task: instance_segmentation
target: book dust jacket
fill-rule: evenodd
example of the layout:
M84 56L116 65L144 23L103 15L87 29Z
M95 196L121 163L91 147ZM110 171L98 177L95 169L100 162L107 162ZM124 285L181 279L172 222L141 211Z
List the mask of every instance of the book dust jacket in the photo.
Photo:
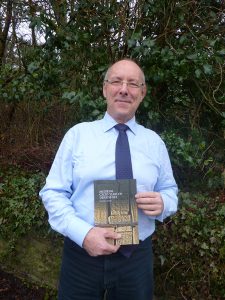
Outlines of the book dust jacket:
M95 226L106 228L110 229L121 234L121 239L117 240L109 239L109 243L119 245L139 244L138 229L138 212L136 203L135 199L136 189L136 179L119 179L117 180L98 180L94 181L95 213Z

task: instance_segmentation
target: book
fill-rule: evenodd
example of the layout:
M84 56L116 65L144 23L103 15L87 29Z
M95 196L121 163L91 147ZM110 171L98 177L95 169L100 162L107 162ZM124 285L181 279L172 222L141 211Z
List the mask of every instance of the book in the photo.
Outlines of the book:
M106 228L112 230L121 234L121 239L117 240L109 239L109 243L116 245L122 245L139 244L138 227L138 212L137 205L135 200L136 188L136 179L119 179L117 180L98 180L94 181L94 202L95 207L94 212L95 222L95 226Z

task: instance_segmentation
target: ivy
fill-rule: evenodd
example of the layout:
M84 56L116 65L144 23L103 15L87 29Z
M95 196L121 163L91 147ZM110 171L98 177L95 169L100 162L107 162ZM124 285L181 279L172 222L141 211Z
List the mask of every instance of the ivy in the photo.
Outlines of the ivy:
M41 173L31 173L20 170L22 169L9 168L9 170L2 170L0 174L0 238L7 241L11 248L21 236L28 234L33 230L38 234L47 234L48 230L46 230L47 224L46 214L43 206L38 196L39 191L44 182L45 175Z
M189 299L223 299L225 296L224 281L225 277L225 230L224 226L225 206L225 201L223 192L203 193L195 193L180 191L179 198L179 209L177 214L165 220L163 224L157 222L157 228L153 238L153 245L155 257L155 270L156 286L155 290L158 297L164 297L161 299L184 299L185 297ZM43 205L38 196L38 192L44 183L44 175L39 172L33 173L19 169L15 168L2 169L0 173L0 238L4 240L8 241L8 249L4 255L12 255L14 249L14 245L19 241L21 237L35 232L36 237L41 236L50 237L51 232Z
M156 284L156 290L159 295L167 295L168 299L173 299L174 296L177 299L223 299L225 296L224 282L225 278L225 231L224 227L225 205L223 193L215 195L180 192L179 198L180 200L180 208L177 214L162 225L158 224L157 230L154 236L154 241Z

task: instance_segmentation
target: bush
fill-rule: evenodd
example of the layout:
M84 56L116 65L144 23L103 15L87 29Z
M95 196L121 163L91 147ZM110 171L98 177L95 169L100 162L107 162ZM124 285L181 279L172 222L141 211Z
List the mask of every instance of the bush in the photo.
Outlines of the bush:
M156 284L156 291L159 296L167 295L168 299L211 299L215 300L224 299L225 295L225 229L224 225L225 205L224 193L211 195L180 193L180 207L179 212L168 221L159 226L154 237L155 264Z
M225 298L225 229L224 225L225 205L224 191L207 194L180 192L180 207L178 213L172 217L166 220L163 224L159 223L156 231L153 237L153 244L155 256L155 292L158 298L163 300L182 299L188 299L221 300ZM0 173L0 237L9 241L10 247L7 254L13 253L15 243L23 236L35 231L35 236L50 236L51 231L47 221L46 213L42 204L38 197L38 192L43 185L45 176L39 172L33 173L14 168L4 169Z
M0 238L7 241L12 249L13 248L17 240L22 236L33 230L37 235L40 234L47 233L48 229L47 220L44 208L38 197L38 192L43 184L44 180L44 175L41 173L33 173L27 172L14 168L9 168L7 171L3 169L0 173Z

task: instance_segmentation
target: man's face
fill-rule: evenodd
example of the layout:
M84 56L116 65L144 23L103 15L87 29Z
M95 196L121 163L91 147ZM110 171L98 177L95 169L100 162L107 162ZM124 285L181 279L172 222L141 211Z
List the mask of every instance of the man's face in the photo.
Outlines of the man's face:
M103 89L103 94L106 99L107 103L107 112L119 123L124 123L131 119L135 114L136 110L146 94L146 85L141 86L142 82L144 81L144 77L142 72L138 65L131 61L126 60L122 60L112 65L108 73L107 80L104 82ZM114 85L109 82L121 81L125 82L121 85ZM136 87L129 86L125 83L132 83L140 85L140 86Z

